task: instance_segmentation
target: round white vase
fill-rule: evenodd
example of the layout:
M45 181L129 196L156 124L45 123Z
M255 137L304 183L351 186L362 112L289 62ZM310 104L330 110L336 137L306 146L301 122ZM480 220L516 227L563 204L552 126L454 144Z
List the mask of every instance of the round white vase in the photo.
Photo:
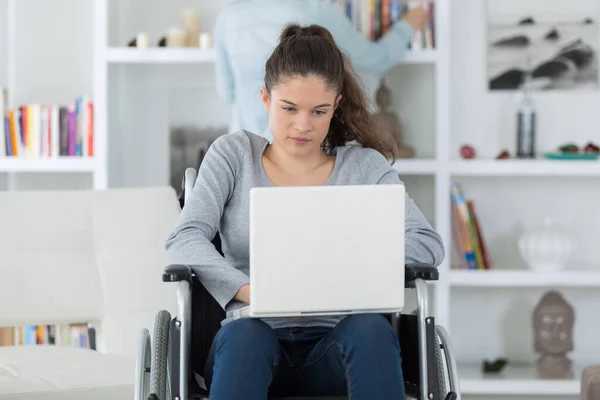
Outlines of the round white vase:
M519 250L522 258L532 270L542 272L552 272L564 269L571 256L573 249L573 243L571 237L565 232L553 223L551 219L546 218L541 226L525 232L520 238L518 244Z

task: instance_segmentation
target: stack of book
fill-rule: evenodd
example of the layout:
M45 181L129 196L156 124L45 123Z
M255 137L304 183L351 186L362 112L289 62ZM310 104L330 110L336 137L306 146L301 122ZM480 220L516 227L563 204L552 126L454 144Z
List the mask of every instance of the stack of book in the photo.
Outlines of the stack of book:
M492 267L487 247L475 208L473 201L465 197L462 187L459 183L454 182L452 185L452 191L451 195L453 212L452 215L453 240L460 256L461 264L459 268L473 270L486 270Z
M81 324L55 325L33 325L21 326L13 328L0 328L0 346L11 346L48 345L65 346L90 349L95 350L95 328L83 323Z
M418 7L423 7L427 12L429 17L424 29L420 31L415 32L409 47L414 50L431 49L435 48L434 31L434 2L430 0L330 0L341 9L352 22L355 27L359 31L369 40L376 41L386 34L395 22L399 20L406 11Z
M86 96L81 96L66 104L25 104L12 108L8 107L6 90L3 90L4 95L0 97L0 110L2 110L2 122L0 126L0 158L7 157L34 158L67 157L94 157L94 109L93 102Z

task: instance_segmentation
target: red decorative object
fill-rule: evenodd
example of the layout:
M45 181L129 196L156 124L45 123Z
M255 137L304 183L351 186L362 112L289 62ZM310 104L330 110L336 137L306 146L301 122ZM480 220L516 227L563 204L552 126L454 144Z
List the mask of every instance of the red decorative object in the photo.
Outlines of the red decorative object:
M474 148L470 145L463 145L460 150L460 151L462 158L467 159L472 159L476 157L476 152Z
M600 153L600 147L591 142L590 142L585 146L584 151L586 153Z
M499 160L503 159L507 159L510 158L510 154L508 150L504 150L495 158Z

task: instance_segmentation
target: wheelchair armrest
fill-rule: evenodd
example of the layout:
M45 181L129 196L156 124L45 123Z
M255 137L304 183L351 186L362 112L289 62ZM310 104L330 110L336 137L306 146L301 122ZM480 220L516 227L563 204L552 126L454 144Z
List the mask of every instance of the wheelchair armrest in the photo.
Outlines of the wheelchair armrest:
M405 267L405 286L417 279L422 279L428 281L433 281L439 279L439 272L437 268L431 265L427 264L406 264Z
M171 264L166 266L163 273L162 278L163 282L177 282L185 280L191 281L192 277L192 270L190 266L181 264Z

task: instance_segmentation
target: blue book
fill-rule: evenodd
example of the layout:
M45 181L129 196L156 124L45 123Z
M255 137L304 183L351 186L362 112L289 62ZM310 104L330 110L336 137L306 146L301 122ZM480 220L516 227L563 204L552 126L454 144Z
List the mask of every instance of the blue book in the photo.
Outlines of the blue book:
M401 0L391 0L390 9L390 18L392 23L398 21L402 15L402 10L403 6Z
M4 117L4 122L5 138L6 148L5 146L7 156L11 156L15 153L13 153L11 135L10 128L10 124L9 117Z

